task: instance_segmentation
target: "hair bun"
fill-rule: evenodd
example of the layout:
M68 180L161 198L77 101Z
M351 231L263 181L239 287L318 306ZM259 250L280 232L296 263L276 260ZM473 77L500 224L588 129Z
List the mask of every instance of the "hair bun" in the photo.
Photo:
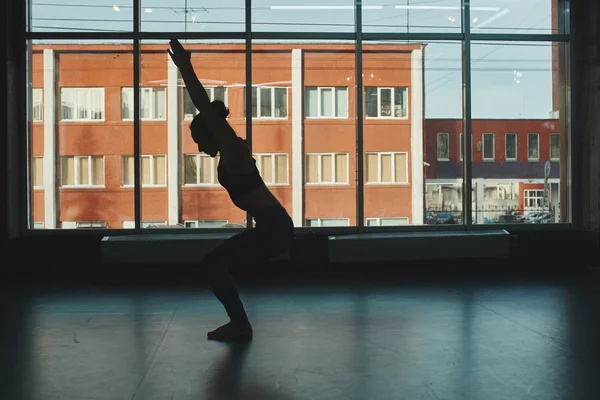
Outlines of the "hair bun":
M219 100L212 100L211 104L215 111L225 119L229 116L230 112L228 108L223 101Z

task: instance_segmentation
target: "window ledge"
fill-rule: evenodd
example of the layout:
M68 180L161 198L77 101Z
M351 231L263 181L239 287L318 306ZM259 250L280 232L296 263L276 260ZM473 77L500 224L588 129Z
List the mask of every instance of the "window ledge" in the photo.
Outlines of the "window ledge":
M421 232L398 232L333 235L328 236L328 257L331 262L365 262L396 261L424 259L475 258L487 258L508 257L510 253L510 235L505 229L483 231ZM211 233L196 233L172 235L167 233L106 236L101 240L101 249L102 263L107 265L130 264L151 264L155 263L166 264L181 263L186 264L199 263L209 251L238 232L215 232ZM284 254L273 259L281 260L290 260L289 254Z
M508 257L510 253L510 234L505 230L492 230L488 231L431 232L401 232L354 234L338 236L337 235L329 236L328 245L329 258L331 262L375 262L398 261L426 259L479 258L487 258Z

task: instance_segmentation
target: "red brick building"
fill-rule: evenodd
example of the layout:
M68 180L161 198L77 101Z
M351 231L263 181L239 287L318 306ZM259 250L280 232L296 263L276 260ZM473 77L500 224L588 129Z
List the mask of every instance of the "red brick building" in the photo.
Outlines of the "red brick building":
M48 228L97 226L111 228L132 227L134 219L133 134L133 64L132 47L128 45L37 44L32 50L31 153L32 205L34 226ZM356 173L355 56L352 45L294 44L254 45L252 61L253 99L252 143L257 164L264 179L293 217L296 226L356 225ZM215 161L200 154L190 137L188 127L195 110L186 95L182 82L163 45L143 45L140 76L142 181L141 213L143 225L183 224L192 227L211 227L234 223L245 223L245 214L236 208L215 179ZM423 117L423 45L365 45L363 53L365 184L365 223L369 225L419 224L424 222ZM245 54L243 44L189 45L196 71L213 98L222 98L231 109L229 121L240 136L246 137L245 104Z

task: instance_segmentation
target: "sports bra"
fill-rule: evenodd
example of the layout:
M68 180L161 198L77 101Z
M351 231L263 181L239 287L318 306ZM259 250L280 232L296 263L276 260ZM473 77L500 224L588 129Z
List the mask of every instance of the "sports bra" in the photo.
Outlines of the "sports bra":
M260 175L258 170L256 167L250 172L241 174L231 173L221 166L219 162L218 169L218 178L219 182L227 191L234 202L239 198L248 192L264 184L264 182ZM255 159L252 160L256 163Z

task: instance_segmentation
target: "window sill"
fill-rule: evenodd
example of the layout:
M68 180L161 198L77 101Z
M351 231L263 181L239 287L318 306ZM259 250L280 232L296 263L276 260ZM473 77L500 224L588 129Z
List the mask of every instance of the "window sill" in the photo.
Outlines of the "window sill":
M105 185L83 185L79 186L60 186L59 189L64 190L74 190L83 189L87 190L90 189L97 190L101 190L106 189Z
M506 257L510 256L511 236L505 229L478 231L395 232L331 235L323 236L323 240L327 240L327 256L330 262L381 262L417 259L480 258ZM151 264L196 263L215 246L235 235L238 232L216 232L214 233L187 233L174 235L165 233L152 233L111 236L104 236L101 241L101 249L102 263L106 265L131 264ZM274 259L286 260L290 258L288 253Z

